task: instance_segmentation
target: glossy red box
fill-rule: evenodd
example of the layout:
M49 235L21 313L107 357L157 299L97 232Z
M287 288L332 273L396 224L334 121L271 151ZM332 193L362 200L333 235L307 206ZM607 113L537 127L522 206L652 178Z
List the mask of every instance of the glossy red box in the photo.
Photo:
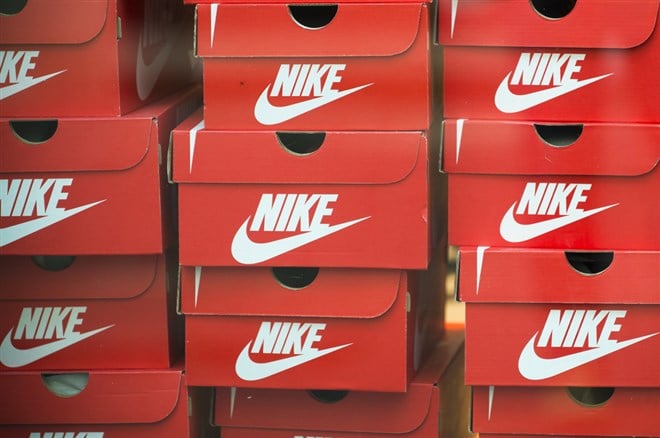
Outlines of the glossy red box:
M196 53L203 59L204 93L205 103L204 116L207 127L212 129L235 130L427 130L432 122L432 78L429 14L429 5L423 2L374 4L342 3L333 6L325 5L307 6L307 8L336 8L325 23L308 22L285 4L199 4L196 10Z
M125 114L192 83L195 79L193 50L193 9L175 0L97 0L80 2L76 0L28 0L19 11L6 4L0 17L0 118L20 118L114 116Z
M562 250L531 250L480 247L459 249L458 268L458 298L466 302L466 384L480 386L583 386L658 387L660 369L655 359L660 348L660 324L657 317L660 307L657 297L658 271L660 252L654 251L574 252L568 255Z
M0 118L0 255L46 255L161 254L171 241L172 216L165 155L171 129L200 105L200 89L196 88L176 94L122 117L88 118L67 118L50 121L12 121Z
M173 133L172 180L178 184L180 263L187 266L292 266L426 269L435 242L444 228L443 183L441 175L430 168L438 153L432 132L325 132L313 134L279 134L275 132L233 132L208 129L198 113L180 125ZM296 147L314 142L315 150L300 150Z
M463 335L460 330L448 330L443 339L435 345L434 352L424 363L405 393L345 392L332 392L283 389L279 390L236 388L216 388L214 415L214 422L221 426L223 438L245 438L257 436L267 438L317 437L355 438L367 436L377 438L395 437L418 438L438 437L445 438L469 437L467 420L468 404L468 391L462 380L463 365L462 343ZM334 403L329 403L327 397L333 397Z
M656 0L597 0L573 2L574 6L566 16L555 15L552 9L564 7L571 2L540 2L545 9L534 10L534 3L527 0L439 0L438 39L443 46L444 75L443 82L445 118L529 120L563 122L581 121L592 122L659 123L660 84L657 79L657 72L660 68L660 3Z
M167 368L181 352L182 326L176 315L176 291L169 289L175 282L176 265L176 261L162 256L91 256L74 258L69 266L54 258L36 259L24 256L4 256L0 258L0 274L4 280L0 293L0 337L0 374L14 370L39 370L43 371L153 368Z
M449 219L449 245L610 250L657 250L660 246L660 234L656 232L660 217L660 197L654 195L660 188L660 125L589 123L569 125L460 119L444 121L442 170L448 174Z

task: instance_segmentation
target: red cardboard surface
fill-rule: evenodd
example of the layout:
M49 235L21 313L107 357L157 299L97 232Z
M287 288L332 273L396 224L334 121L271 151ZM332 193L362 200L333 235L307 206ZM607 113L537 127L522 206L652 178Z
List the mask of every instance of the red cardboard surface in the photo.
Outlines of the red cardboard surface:
M443 156L442 168L449 176L449 243L453 245L573 249L580 250L654 250L660 247L657 226L660 221L660 198L650 195L660 188L658 165L660 158L660 125L590 124L570 125L536 125L531 122L510 122L460 119L444 121Z
M599 0L578 2L566 17L548 18L537 12L527 0L499 0L486 2L475 0L440 0L439 5L439 41L444 47L444 115L449 118L536 120L541 121L658 122L660 118L658 107L660 92L656 73L660 67L659 4L657 0L628 1L624 0Z
M427 267L431 250L444 221L440 199L434 200L430 193L442 186L436 174L430 174L429 163L435 155L432 134L419 132L327 132L319 149L311 153L288 152L274 132L227 132L205 129L198 114L185 122L173 132L173 180L179 185L179 240L181 264L188 266L291 266L403 268L422 269Z
M168 289L167 268L165 256L121 256L77 257L68 268L56 271L43 270L28 256L6 256L0 262L0 274L4 279L0 299L0 329L3 339L0 349L0 370L5 373L14 370L78 370L119 369L168 367L178 351L175 315L175 291ZM170 259L169 276L176 269Z
M186 352L188 376L192 384L203 386L340 389L403 392L428 348L441 332L443 323L444 246L427 271L374 270L321 268L309 286L294 288L286 279L282 284L274 277L279 273L267 268L237 268L181 267L181 306L186 322ZM294 270L290 275L294 280L304 274Z
M434 348L434 353L429 357L404 393L347 392L345 397L334 403L322 402L308 391L284 389L280 390L235 388L216 388L215 407L215 423L221 425L223 437L238 438L261 436L270 438L291 437L358 437L362 436L385 437L395 436L410 437L467 437L467 418L458 416L467 401L466 389L462 383L462 331L450 330Z
M288 6L283 4L255 5L236 4L198 5L196 22L197 54L203 58L205 107L204 118L208 128L231 130L427 130L431 124L431 55L428 5L420 3L394 4L340 4L332 21L322 28L311 28L294 20Z
M66 0L55 2L47 0L30 0L19 13L0 15L0 26L3 30L0 40L0 117L9 118L118 116L127 113L192 83L194 79L192 57L193 9L174 0L158 1L97 0L81 2Z
M66 118L53 121L54 131L51 137L35 142L33 135L41 139L40 122L19 123L0 118L0 195L0 255L36 255L161 254L170 243L171 219L165 160L170 131L199 104L200 90L194 89L179 93L123 117L101 118Z
M86 386L79 394L69 397L59 397L49 390L41 373L27 372L0 373L0 388L13 397L3 397L0 403L0 435L10 438L29 437L120 438L200 437L204 431L209 429L208 414L210 393L200 388L189 388L182 367L167 369L151 369L131 371L100 370L89 372Z
M474 387L472 394L472 429L476 432L512 434L564 435L569 436L625 436L656 437L660 436L660 425L657 420L657 408L660 403L660 390L656 388L637 388L615 387L610 397L604 402L592 405L596 399L591 396L586 397L587 403L580 401L564 387L496 387ZM524 404L524 415L521 415L521 404Z

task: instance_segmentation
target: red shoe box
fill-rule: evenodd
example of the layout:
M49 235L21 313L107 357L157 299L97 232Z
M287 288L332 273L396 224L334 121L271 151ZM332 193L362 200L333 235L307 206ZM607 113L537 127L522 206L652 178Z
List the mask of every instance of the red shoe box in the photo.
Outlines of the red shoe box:
M4 279L0 297L0 335L3 339L0 345L0 371L23 370L80 370L146 368L167 368L180 352L181 328L176 316L176 291L168 288L176 282L171 275L177 271L175 261L164 256L98 256L76 257L68 267L64 264L56 265L57 259L47 257L40 268L31 257L17 256L2 257L0 264L0 275Z
M472 394L472 429L477 432L484 432L500 434L526 434L578 436L617 436L656 437L660 436L660 424L657 419L658 406L660 406L660 390L656 388L601 388L531 387L496 387L474 387Z
M510 122L460 119L444 121L443 156L442 168L448 175L449 219L449 244L460 246L537 247L616 250L625 249L652 250L660 248L660 234L656 231L660 220L660 197L654 195L660 190L660 172L657 167L660 156L660 125L593 124L565 125L542 125L529 122Z
M216 388L215 405L215 423L221 425L223 438L245 438L258 436L263 438L322 437L353 438L368 436L373 438L400 437L426 438L430 437L457 438L469 436L467 422L468 389L463 385L462 331L449 330L443 340L437 344L433 354L424 364L405 393L347 392L335 392L292 390L288 389L278 390L235 388Z
M153 369L129 371L107 370L98 370L85 373L89 379L77 379L68 375L48 375L32 372L0 373L0 388L5 396L0 400L0 435L7 438L138 438L186 437L198 438L218 431L209 425L210 393L205 389L188 387L182 367L167 369ZM71 384L78 385L81 380L85 386L78 394L62 396L57 393L62 387L71 391ZM61 379L63 383L57 386L52 382L56 379Z
M524 250L480 247L459 249L458 270L458 297L466 303L466 384L478 386L583 386L658 387L660 370L655 359L660 348L660 323L657 317L660 310L657 297L659 252L615 251L611 253L584 252L570 255L571 266L563 250Z
M170 131L200 104L200 88L195 88L169 97L123 117L87 118L68 118L51 121L14 121L0 119L0 243L0 255L33 255L162 254L170 239L169 199L165 158Z
M196 10L196 53L202 58L205 106L204 115L207 128L229 130L427 130L432 122L429 3L408 1L399 3L375 4L340 3L336 5L294 6L283 4L199 4ZM330 10L327 20L320 23L307 21L305 11L299 16L296 7L307 10L315 8Z
M319 133L318 150L308 153L282 147L286 142L274 132L231 132L206 129L198 113L180 125L173 133L173 181L178 183L180 264L187 266L291 266L425 269L439 229L444 223L442 200L430 192L443 190L439 175L430 169L430 162L435 162L437 144L429 132L335 132ZM305 143L310 139L295 137L293 143Z
M599 0L574 2L574 7L565 17L547 18L548 10L538 12L529 0L439 0L438 39L443 46L444 74L444 116L449 118L534 120L562 122L579 120L587 122L659 122L660 85L657 80L657 73L660 69L660 3L656 0ZM550 10L571 2L540 2Z
M413 271L366 269L338 269L181 267L181 309L185 316L186 332L186 364L189 380L193 385L213 386L305 389L309 388L404 392L428 348L443 331L445 252L444 245L427 271Z
M0 117L10 118L116 116L127 113L179 89L193 82L193 9L175 0L144 0L140 1L114 0L79 1L75 0L29 0L19 12L0 13L0 26L3 30L0 41Z

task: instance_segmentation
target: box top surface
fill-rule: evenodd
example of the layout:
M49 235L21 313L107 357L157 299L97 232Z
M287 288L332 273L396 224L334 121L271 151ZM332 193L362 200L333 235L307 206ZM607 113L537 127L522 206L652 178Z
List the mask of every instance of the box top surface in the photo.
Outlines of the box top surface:
M444 121L443 138L443 170L448 173L498 174L507 175L582 175L637 176L646 174L655 170L660 160L660 125L646 124L536 124L532 122L511 122L457 119Z
M331 132L308 135L270 132L237 132L205 130L198 113L196 118L188 119L173 131L173 180L180 183L199 182L213 183L324 184L391 184L405 179L423 158L423 153L426 136L420 132ZM298 146L316 148L311 152L297 153Z
M110 0L87 0L83 2L75 0L59 0L55 2L50 0L29 0L22 10L9 13L0 13L0 27L2 31L2 45L9 44L82 44L95 38L102 30L108 18Z
M212 5L202 4L197 6L196 29L197 54L203 57L269 57L390 56L405 52L413 43L421 31L426 28L426 23L422 21L422 3L403 3L379 4L379 5L353 3L334 5L315 5L306 8L336 8L310 18L305 12L301 13L284 4L232 4Z
M657 304L657 268L660 264L660 252L650 251L577 252L552 249L529 249L474 247L461 247L458 254L457 265L458 297L460 301L480 303L530 303Z
M360 270L321 268L308 286L297 289L284 285L305 275L305 268L196 268L184 267L181 272L181 279L184 290L182 297L182 312L187 314L291 316L353 318L376 318L388 312L400 294L406 293L407 283L405 271L396 270L380 270L374 269ZM250 290L250 299L246 300L245 290Z
M449 330L442 341L438 343L433 353L422 366L405 393L348 392L345 397L335 403L321 402L317 396L325 394L313 394L308 391L300 390L241 389L219 388L216 391L214 414L214 423L228 427L257 427L278 429L308 430L342 432L386 433L391 434L408 433L416 429L431 415L437 415L436 411L430 413L433 397L438 397L438 385L442 385L442 377L462 347L464 335L461 330Z
M87 381L83 376L68 374L52 374L47 377L38 372L3 372L0 376L0 384L13 397L3 397L0 401L0 424L107 424L154 423L168 417L177 405L184 382L182 369L163 370L107 371L98 370L89 371ZM70 396L71 388L82 389L78 394ZM66 388L66 397L56 395Z
M441 0L439 15L439 41L444 45L516 47L550 47L611 48L626 49L639 46L646 42L657 29L660 4L657 0L585 0L577 1L572 9L554 12L540 8L536 9L533 2L525 0ZM556 1L558 9L567 2Z
M149 289L155 280L159 265L159 256L96 256L74 257L70 266L60 270L49 270L41 268L30 256L4 256L0 268L0 275L5 278L4 287L0 289L0 301L32 301L82 299L98 300L117 299L127 299L137 297ZM43 265L49 267L58 262L55 258L45 258Z

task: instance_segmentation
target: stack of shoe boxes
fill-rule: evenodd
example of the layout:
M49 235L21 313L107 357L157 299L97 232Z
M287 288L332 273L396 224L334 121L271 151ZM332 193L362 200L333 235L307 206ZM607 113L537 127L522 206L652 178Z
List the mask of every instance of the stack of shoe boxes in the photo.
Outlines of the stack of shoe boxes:
M439 139L433 134L430 4L418 0L393 3L342 2L335 4L230 1L219 3L196 1L196 54L203 60L204 108L177 127L172 136L171 179L179 188L180 308L185 317L187 378L191 384L216 388L214 419L223 436L389 436L406 432L411 436L437 436L441 427L452 424L437 414L460 401L460 393L448 396L453 374L461 371L462 332L444 333L443 307L446 245L443 188L437 168Z
M168 274L176 271L164 157L171 129L201 104L201 89L194 87L189 55L192 50L192 12L177 1L130 1L126 0L56 1L27 0L0 4L0 329L2 340L0 347L0 435L4 437L120 437L199 436L189 412L189 394L182 365L177 363L177 325L175 319L175 290ZM194 413L199 408L195 399L190 409Z
M598 436L660 436L657 414L660 403L660 298L660 235L657 228L660 221L660 81L660 53L659 2L655 0L620 1L606 0L551 1L533 0L441 0L439 11L439 41L444 47L444 109L443 168L449 178L449 243L459 247L458 297L466 303L466 382L472 386L471 427L483 437Z

